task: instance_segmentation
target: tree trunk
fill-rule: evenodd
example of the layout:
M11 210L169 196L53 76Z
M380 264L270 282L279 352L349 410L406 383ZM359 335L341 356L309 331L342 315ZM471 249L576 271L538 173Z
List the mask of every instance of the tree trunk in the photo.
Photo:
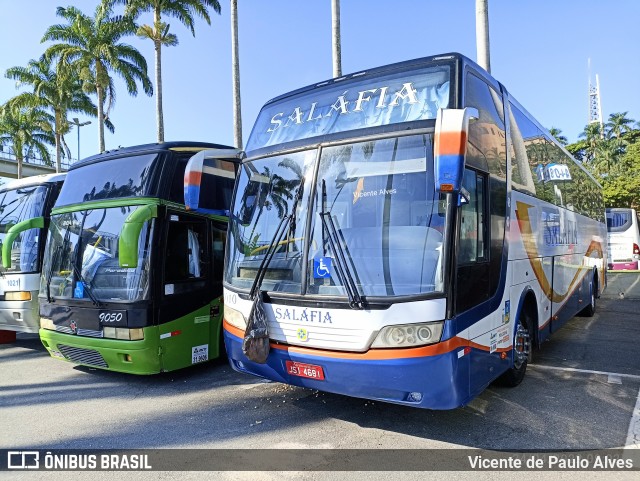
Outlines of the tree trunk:
M164 132L163 109L162 87L161 64L161 40L154 40L155 59L156 101L157 131L157 139L158 143L164 142ZM161 26L160 10L158 6L154 11L154 27L159 34Z
M59 111L55 111L55 136L56 158L56 173L61 173L61 135L60 133L62 121L61 120L61 115Z
M333 78L339 77L342 75L341 60L341 44L340 21L340 0L332 0L332 48L333 70Z
M490 52L489 33L488 10L488 0L476 0L476 32L477 54L477 61L480 66L490 73Z
M98 101L97 102L98 117L99 139L99 146L98 153L101 153L105 151L104 132L104 93L102 87L99 86L96 88Z
M231 0L231 9L232 56L232 84L233 106L234 138L235 147L240 149L243 147L242 132L241 105L240 80L239 63L238 32L237 0Z

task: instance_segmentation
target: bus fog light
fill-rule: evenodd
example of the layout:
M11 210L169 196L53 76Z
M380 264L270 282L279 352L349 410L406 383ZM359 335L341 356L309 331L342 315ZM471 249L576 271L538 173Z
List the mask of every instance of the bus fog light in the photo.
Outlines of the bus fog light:
M441 339L444 323L443 321L418 324L414 324L390 326L386 326L381 330L371 346L373 348L411 347L432 344L437 342Z
M44 317L40 317L40 326L42 329L51 330L55 330L55 326L52 319Z
M230 324L235 327L239 328L243 330L246 329L246 320L243 314L237 310L230 307L224 304L224 319Z
M31 292L27 291L14 291L10 292L5 292L5 300L8 301L30 301L31 299Z
M418 392L410 392L407 397L407 402L414 402L418 403L422 401L422 397L423 397L422 393Z

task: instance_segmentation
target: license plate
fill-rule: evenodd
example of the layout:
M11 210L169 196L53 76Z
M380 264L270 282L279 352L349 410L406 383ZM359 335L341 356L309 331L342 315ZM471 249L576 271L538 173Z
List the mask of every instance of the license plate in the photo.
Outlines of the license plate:
M319 380L323 380L325 379L323 370L321 366L314 365L296 362L294 361L286 361L286 366L288 374L296 376L301 377Z

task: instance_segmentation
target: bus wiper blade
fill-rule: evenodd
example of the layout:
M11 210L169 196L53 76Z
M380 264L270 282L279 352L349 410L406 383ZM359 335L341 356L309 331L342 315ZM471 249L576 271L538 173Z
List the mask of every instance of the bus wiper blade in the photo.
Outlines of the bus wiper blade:
M291 214L282 218L275 232L268 249L259 267L250 291L250 298L254 299L257 292L260 287L268 266L276 251L288 226L290 231L295 231L296 221L296 213L298 204L303 194L305 178L301 177L299 186L296 190Z
M102 307L102 303L97 299L93 292L91 288L82 275L75 263L71 265L76 276L83 284L84 288L89 296L93 304L98 307Z
M268 266L284 234L291 219L291 215L282 218L276 230L265 255L258 269L251 288L250 291L250 298L254 300L257 289L259 289Z
M352 309L365 309L364 302L358 291L357 286L347 264L345 253L339 238L338 233L332 218L330 212L319 212L323 226L329 234L328 238L331 249L334 253L336 262L336 266L338 274L343 284L349 300L349 304Z

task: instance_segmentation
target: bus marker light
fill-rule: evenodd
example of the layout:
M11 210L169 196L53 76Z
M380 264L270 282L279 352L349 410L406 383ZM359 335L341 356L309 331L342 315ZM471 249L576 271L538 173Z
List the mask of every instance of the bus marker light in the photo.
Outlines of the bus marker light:
M505 353L504 351L500 353L500 357L502 360L506 359L507 355L506 356L506 351Z
M468 346L464 348L464 355L467 355L471 353L471 347L468 347Z
M167 333L165 333L160 335L160 339L165 339L167 338L176 336L181 334L181 331L179 330L175 331L174 331Z
M31 299L31 292L27 291L13 291L9 292L5 292L5 300L8 301L30 301Z

